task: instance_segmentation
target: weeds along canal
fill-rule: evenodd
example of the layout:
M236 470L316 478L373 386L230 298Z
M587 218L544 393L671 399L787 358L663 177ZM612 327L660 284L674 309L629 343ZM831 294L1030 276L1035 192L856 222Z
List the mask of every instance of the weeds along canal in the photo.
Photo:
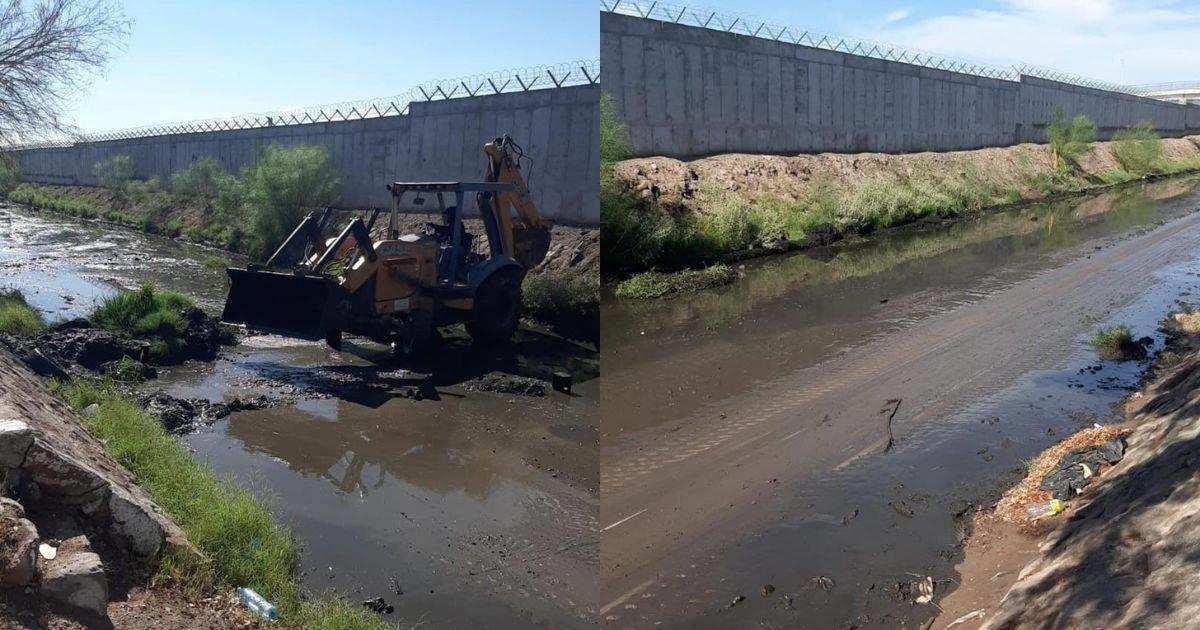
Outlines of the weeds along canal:
M304 585L315 594L344 594L357 601L381 596L396 609L389 619L440 627L586 627L597 609L599 359L596 352L535 328L522 327L508 349L484 352L452 334L435 358L399 364L383 346L351 338L341 353L316 343L260 334L246 335L211 363L191 362L164 370L142 388L191 399L263 398L266 408L238 412L181 438L198 458L264 497L303 544ZM0 286L18 288L51 320L85 315L103 297L147 281L192 295L205 310L219 313L227 288L225 253L134 231L6 206L0 208ZM575 384L571 395L529 385L559 369L573 373Z
M1024 473L1023 461L1077 429L1117 418L1114 406L1142 374L1146 364L1100 362L1084 340L1102 324L1127 323L1161 347L1157 324L1174 302L1200 290L1200 191L1197 178L1181 178L1070 200L885 232L857 242L747 264L739 281L721 289L657 303L605 302L602 313L605 356L601 429L601 616L611 627L917 627L938 614L934 605L912 605L908 585L917 576L930 576L940 597L955 587L954 563L967 530L963 516L971 504L993 501Z

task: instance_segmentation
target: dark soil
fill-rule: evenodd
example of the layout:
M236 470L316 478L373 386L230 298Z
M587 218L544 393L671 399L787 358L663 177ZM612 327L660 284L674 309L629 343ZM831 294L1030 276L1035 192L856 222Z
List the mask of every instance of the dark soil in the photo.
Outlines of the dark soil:
M235 398L229 401L215 403L207 400L178 398L161 391L137 395L138 402L169 431L175 433L185 433L193 431L200 427L209 425L234 412L266 408L278 405L280 400L262 396L247 399Z
M190 307L182 313L187 326L181 337L182 342L175 351L163 356L151 356L149 342L97 327L87 319L72 319L53 326L30 340L0 333L0 344L8 348L39 375L62 379L78 376L94 376L101 373L110 373L125 358L156 365L173 365L192 359L205 361L214 360L221 346L233 343L235 339L230 330L198 308ZM140 369L141 378L152 378L156 372L150 369Z

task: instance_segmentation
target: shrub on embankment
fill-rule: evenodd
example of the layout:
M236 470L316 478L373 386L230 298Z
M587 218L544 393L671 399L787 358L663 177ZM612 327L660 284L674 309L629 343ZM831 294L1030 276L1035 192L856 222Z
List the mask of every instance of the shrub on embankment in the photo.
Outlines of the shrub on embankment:
M57 386L59 394L78 412L96 403L97 408L83 417L87 430L100 439L112 456L134 474L138 481L204 555L203 559L181 556L165 558L159 573L200 595L215 591L228 592L243 585L254 589L278 607L282 625L292 628L393 628L345 600L306 600L302 594L298 573L300 549L293 535L275 519L267 505L246 489L219 478L211 468L199 462L139 406L110 383L88 383L75 381Z
M908 154L722 155L685 162L667 157L624 159L605 166L601 204L606 276L618 276L647 269L670 270L696 266L739 249L768 245L781 239L797 241L817 235L816 241L908 223L928 217L941 217L1129 180L1144 175L1200 170L1200 137L1163 140L1145 126L1119 133L1112 142L1086 142L1096 129L1086 117L1062 118L1055 123L1051 145L1030 144L965 151ZM602 116L601 123L621 139L625 130L616 118Z

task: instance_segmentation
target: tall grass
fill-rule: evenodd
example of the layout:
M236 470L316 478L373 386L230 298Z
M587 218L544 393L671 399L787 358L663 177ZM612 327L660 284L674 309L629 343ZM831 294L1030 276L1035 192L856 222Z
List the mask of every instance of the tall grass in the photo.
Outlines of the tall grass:
M97 326L149 341L149 358L156 361L169 361L175 358L185 345L184 336L188 327L182 316L182 310L195 305L190 297L178 292L158 289L148 282L135 291L124 291L105 299L92 311L90 318Z
M294 536L274 518L267 505L247 490L217 476L209 467L197 461L135 402L122 395L112 384L75 381L57 386L60 395L77 411L96 403L98 410L83 417L87 430L100 439L112 456L134 474L139 482L204 555L202 559L185 554L166 557L160 570L196 593L231 590L242 585L254 589L278 607L283 625L298 628L385 628L391 626L344 600L304 601L298 580L299 548Z
M28 304L23 294L18 290L0 290L0 331L19 337L27 337L35 335L43 331L46 326L45 321L41 313Z

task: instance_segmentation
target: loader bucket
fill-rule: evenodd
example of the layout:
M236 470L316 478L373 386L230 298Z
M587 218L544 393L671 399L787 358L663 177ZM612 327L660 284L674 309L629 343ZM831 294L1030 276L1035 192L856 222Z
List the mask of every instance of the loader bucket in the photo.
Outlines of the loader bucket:
M276 331L289 336L313 339L324 339L328 332L341 329L336 314L343 290L330 279L322 276L227 268L231 284L222 315L223 321Z
M541 263L547 255L551 239L550 229L545 227L535 228L513 227L514 258L525 268L531 269Z

